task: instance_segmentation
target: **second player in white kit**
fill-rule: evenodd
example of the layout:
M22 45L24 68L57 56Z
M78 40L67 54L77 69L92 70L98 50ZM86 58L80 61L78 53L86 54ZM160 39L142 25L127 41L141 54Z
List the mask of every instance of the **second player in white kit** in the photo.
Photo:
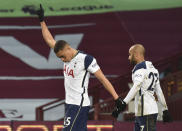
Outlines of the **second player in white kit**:
M137 64L134 68L132 72L132 78L133 84L134 84L132 88L125 99L124 100L126 103L127 105L135 96L135 116L141 116L145 115L154 114L158 113L158 108L157 103L154 96L154 93L155 91L160 103L162 104L163 110L167 110L167 107L164 96L161 89L159 81L159 75L158 70L154 67L152 63L148 61L144 61L142 62Z
M162 107L163 115L163 121L166 122L170 122L171 120L170 114L169 114L165 99L162 91L160 86L158 70L153 66L152 62L148 61L145 61L144 57L145 53L145 48L140 44L134 44L129 50L129 57L130 63L135 65L134 69L132 71L132 77L133 85L129 92L123 101L121 98L122 104L121 106L116 106L116 109L113 111L112 116L117 117L120 112L125 110L127 104L133 99L135 99L135 131L156 131L156 124L158 112L158 109L157 102L154 96L154 92L156 93L158 100Z

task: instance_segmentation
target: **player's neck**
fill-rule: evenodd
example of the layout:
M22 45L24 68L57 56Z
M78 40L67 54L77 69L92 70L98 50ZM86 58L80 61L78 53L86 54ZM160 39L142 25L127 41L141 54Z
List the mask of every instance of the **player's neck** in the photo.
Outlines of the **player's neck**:
M138 65L140 63L146 60L144 59L139 59L137 62Z
M78 54L78 50L74 49L72 49L72 53L73 51L72 55L72 59Z

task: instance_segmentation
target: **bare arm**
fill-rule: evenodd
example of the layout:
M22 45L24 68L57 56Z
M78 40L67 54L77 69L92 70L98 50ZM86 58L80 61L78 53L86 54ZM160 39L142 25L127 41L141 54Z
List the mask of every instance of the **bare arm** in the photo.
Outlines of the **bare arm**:
M42 34L45 41L49 46L50 48L54 48L54 46L56 42L48 29L46 23L44 21L40 22L40 23L42 30Z
M115 100L119 97L116 92L114 88L107 78L106 78L100 69L99 70L94 73L94 74L96 77L103 85L109 93L113 96L114 100Z

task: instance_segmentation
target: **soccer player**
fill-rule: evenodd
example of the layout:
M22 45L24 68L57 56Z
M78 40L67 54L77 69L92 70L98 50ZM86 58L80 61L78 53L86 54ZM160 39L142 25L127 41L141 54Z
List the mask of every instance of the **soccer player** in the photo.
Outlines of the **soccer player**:
M55 53L59 59L60 58L64 63L64 83L66 95L65 101L66 105L65 110L64 127L63 130L66 131L87 131L87 122L90 105L90 101L88 95L88 85L90 73L94 74L96 78L100 81L109 93L113 96L114 100L118 103L120 103L119 98L113 87L106 77L105 77L100 68L95 58L89 55L75 49L70 46L67 42L63 40L59 40L56 42L49 31L44 20L44 11L41 5L40 4L40 8L37 12L42 30L42 34L44 39L50 48L53 48Z
M165 99L162 91L160 85L159 79L159 75L158 71L153 65L150 61L145 61L144 57L145 55L145 48L140 44L134 44L129 50L129 57L130 63L135 65L134 70L133 68L132 75L133 87L132 87L127 95L123 101L121 98L122 104L121 106L116 106L116 109L113 111L112 116L117 117L120 112L125 110L127 104L134 98L135 98L135 131L156 131L156 123L158 111L158 108L156 100L154 96L154 91L156 94L159 102L162 106L163 116L163 120L164 122L168 122L172 121L170 114L169 114Z

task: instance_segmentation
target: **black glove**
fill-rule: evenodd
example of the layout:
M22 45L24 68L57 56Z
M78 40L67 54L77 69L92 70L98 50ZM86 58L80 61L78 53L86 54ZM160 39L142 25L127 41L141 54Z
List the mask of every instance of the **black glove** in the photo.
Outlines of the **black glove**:
M37 10L37 14L39 18L40 22L44 21L44 9L43 9L41 4L40 3L40 8L41 9Z
M117 118L119 114L121 111L116 107L115 107L112 113L112 116L116 118Z
M125 110L126 108L126 104L122 99L120 96L116 101L115 99L115 107L112 113L112 116L116 118L118 117L119 113Z
M168 110L164 110L166 111L163 111L163 120L164 124L166 122L172 122L173 121L171 116Z

